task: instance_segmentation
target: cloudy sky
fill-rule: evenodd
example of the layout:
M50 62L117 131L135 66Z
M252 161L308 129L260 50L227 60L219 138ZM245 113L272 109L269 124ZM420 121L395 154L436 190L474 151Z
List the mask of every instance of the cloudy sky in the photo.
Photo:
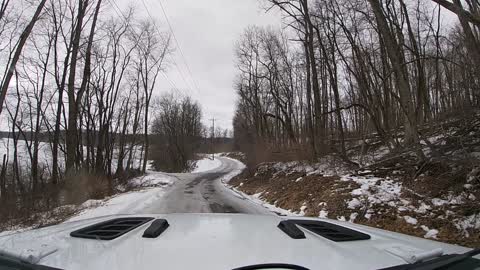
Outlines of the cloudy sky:
M203 108L205 125L210 123L207 119L216 118L219 126L230 129L236 100L236 95L232 85L235 74L234 53L234 43L245 28L250 25L270 25L274 27L281 27L281 15L272 11L266 13L263 7L265 6L264 0L142 0L135 0L134 2L137 12L147 16L145 5L148 9L150 14L158 23L163 30L170 30L161 7L162 3L178 42L179 48L174 41L175 50L169 61L169 67L166 73L168 79L162 75L156 89L157 93L167 92L173 87L178 88L180 92L190 95L200 102ZM126 0L115 0L122 9L133 2ZM111 5L114 0L105 1L107 5Z

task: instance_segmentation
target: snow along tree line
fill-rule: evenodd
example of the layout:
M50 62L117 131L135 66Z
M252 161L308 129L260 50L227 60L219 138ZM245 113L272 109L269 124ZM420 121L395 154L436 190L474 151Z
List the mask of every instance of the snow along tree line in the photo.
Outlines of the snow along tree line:
M46 0L24 1L0 0L0 55L2 76L0 102L1 129L8 127L8 138L3 138L3 145L11 155L0 156L0 198L3 211L15 214L19 208L31 210L58 204L60 187L71 182L78 174L104 178L103 183L111 188L113 179L132 172L146 172L150 144L148 136L153 92L158 77L165 69L165 59L171 52L170 35L159 30L153 21L141 17L131 8L121 11L113 0ZM39 156L45 152L51 157L47 160L40 160ZM19 157L26 152L28 156L23 160Z
M347 142L365 142L374 134L391 150L407 147L412 148L418 162L424 162L425 156L420 145L425 140L420 127L436 123L451 116L460 117L472 115L471 111L480 106L480 3L475 0L434 0L396 1L362 0L290 0L286 1L264 0L265 8L281 10L286 27L282 30L253 26L246 29L237 43L236 50L238 73L235 86L239 96L234 124L236 144L251 156L259 158L257 153L272 152L291 153L313 158L334 152L353 165L359 165L349 159Z

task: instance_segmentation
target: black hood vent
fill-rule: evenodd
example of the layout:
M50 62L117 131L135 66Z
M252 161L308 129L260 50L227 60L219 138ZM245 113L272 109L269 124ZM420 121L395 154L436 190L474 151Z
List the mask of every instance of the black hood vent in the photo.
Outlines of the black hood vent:
M297 239L305 238L302 231L294 227L299 226L305 228L313 233L333 241L338 242L349 241L366 240L370 239L370 235L359 232L342 226L326 222L313 220L285 220L279 223L279 228L286 233L292 238Z
M129 217L127 218L119 218L110 220L92 225L78 230L70 233L70 236L80 238L94 239L103 240L112 240L119 237L140 226L154 219L150 217Z

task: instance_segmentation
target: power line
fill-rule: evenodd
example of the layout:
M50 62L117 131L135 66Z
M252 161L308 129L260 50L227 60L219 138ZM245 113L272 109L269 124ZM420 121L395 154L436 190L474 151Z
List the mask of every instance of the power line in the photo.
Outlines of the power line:
M155 22L155 21L150 12L144 0L141 1L147 13L147 14L152 21L156 30L160 36L162 34ZM172 57L173 62L179 73L188 90L188 88L194 89L193 88L195 87L191 87L187 81L183 73L178 66L175 60ZM173 36L173 31L172 34ZM190 92L189 90L188 92Z
M164 77L166 80L170 85L173 89L178 89L178 88L174 82L168 77L166 73L162 71L163 72L161 72Z
M172 58L174 65L176 68L181 77L184 82L186 86L193 90L194 90L195 87L193 87L187 82L189 81L185 79L184 74L178 65L176 61Z
M182 57L182 59L192 80L198 95L199 90L198 85L196 82L195 78L192 74L191 70L187 62L180 45L177 39L173 28L170 22L165 9L161 1L161 0L156 1L158 2L161 8L167 23L169 27L175 42L177 46Z
M119 17L123 17L125 21L127 21L127 17L126 16L118 6L115 1L116 0L107 0L113 8L113 9L115 12ZM164 71L161 71L162 74L167 81L171 86L172 88L177 89L178 89L174 82L172 81ZM135 31L130 24L126 25L131 28L129 29L133 32L131 33L136 36L136 32ZM157 27L155 26L158 32L159 31ZM147 11L148 13L148 8Z
M119 16L123 17L126 21L127 18L126 17L116 3L115 0L107 0L112 6L114 9L115 13ZM117 10L118 8L118 12ZM120 11L120 15L119 13Z

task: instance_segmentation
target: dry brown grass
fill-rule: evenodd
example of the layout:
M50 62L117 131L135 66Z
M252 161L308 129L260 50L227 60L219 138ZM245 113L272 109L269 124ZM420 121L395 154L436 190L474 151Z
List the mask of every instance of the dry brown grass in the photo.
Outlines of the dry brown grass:
M36 228L59 223L78 212L78 206L87 200L92 199L100 200L119 192L121 191L115 187L122 184L122 192L127 192L130 190L138 187L130 185L128 180L140 175L138 171L124 172L115 179L110 179L104 176L98 176L83 172L68 177L60 183L43 185L35 192L31 191L27 191L23 194L11 191L7 197L1 198L0 205L0 231L29 227ZM21 181L27 182L28 178Z
M89 199L102 199L109 195L113 193L110 180L104 176L97 176L87 173L79 173L66 179L65 183L60 196L64 204L79 204Z
M283 173L274 175L272 170L259 173L255 176L250 178L245 178L245 175L233 179L230 183L244 192L250 195L263 193L261 198L281 208L299 212L302 205L306 206L305 214L308 216L318 216L319 210L327 210L330 214L341 216L346 209L345 201L352 196L348 193L352 190L359 187L357 183L338 181L340 177L334 176L321 176L315 175L307 176L303 173L294 173L286 175ZM301 176L301 180L296 182Z
M310 145L301 143L297 143L288 145L279 145L278 143L274 143L259 141L257 141L254 145L250 145L247 151L245 151L246 155L246 159L244 163L246 164L248 168L254 168L258 165L265 162L283 162L303 160L313 160L313 153Z

